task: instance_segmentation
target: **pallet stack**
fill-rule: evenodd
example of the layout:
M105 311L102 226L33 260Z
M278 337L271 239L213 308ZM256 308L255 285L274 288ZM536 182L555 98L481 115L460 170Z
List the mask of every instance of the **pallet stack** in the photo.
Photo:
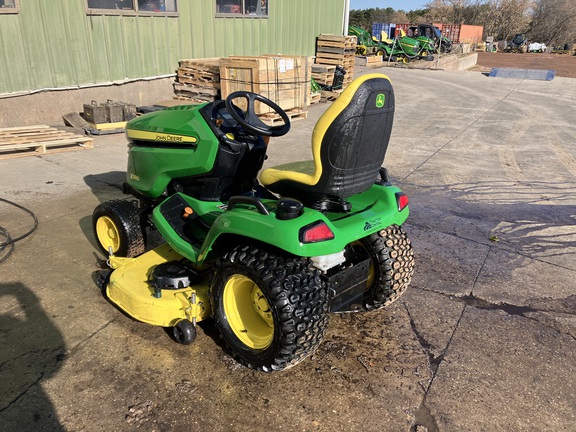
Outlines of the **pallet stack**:
M342 85L342 89L346 87L353 79L354 72L355 56L357 41L355 36L339 36L327 34L322 34L317 37L316 52L316 64L321 65L342 66L346 72Z
M202 58L200 59L188 59L180 61L174 86L175 99L186 100L200 103L207 102L211 102L220 98L221 94L220 79L220 58Z
M65 151L70 151L93 148L93 139L86 136L44 125L35 125L33 126L2 128L0 130L0 159L5 159L24 156L55 153Z

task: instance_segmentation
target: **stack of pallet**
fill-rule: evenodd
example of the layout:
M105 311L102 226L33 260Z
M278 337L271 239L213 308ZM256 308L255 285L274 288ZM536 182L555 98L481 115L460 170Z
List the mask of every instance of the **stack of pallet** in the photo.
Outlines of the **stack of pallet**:
M354 72L355 56L357 41L355 36L339 36L326 34L322 34L317 37L316 56L316 64L325 65L339 66L345 69L346 73L341 88L345 88L353 79Z
M241 90L259 94L271 100L281 107L292 120L306 117L307 113L305 109L308 104L310 92L310 78L308 70L308 58L304 56L296 56L266 55L255 57L232 56L220 60L221 91L223 100L233 92ZM274 124L280 121L280 117L273 113L272 108L258 102L255 105L255 113L260 116L265 123ZM245 109L242 99L235 100L240 108Z
M35 125L33 126L0 128L0 159L4 159L22 156L45 154L49 154L57 152L68 151L93 148L93 139L88 137L64 130L57 129L46 125Z
M220 58L204 58L200 59L188 59L180 61L174 86L175 99L188 100L195 102L209 102L220 99Z

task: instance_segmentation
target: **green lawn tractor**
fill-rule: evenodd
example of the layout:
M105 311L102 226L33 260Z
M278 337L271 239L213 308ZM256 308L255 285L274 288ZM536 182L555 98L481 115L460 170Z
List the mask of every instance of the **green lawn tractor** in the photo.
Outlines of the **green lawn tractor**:
M442 35L439 28L430 24L420 24L416 26L410 26L408 29L407 35L419 41L423 47L431 53L437 52L446 53L450 52L453 46L452 41L448 38Z
M367 31L358 26L349 26L348 33L349 35L356 36L357 40L356 54L362 56L367 56L371 55L382 56L384 60L387 60L392 53L391 46L385 43L380 42Z
M401 29L400 29L394 40L387 41L391 47L395 56L405 62L408 62L420 59L428 61L432 61L434 58L432 54L436 51L431 43L432 41L426 38L422 38L422 40L407 36L405 32Z
M367 31L359 27L354 26L350 26L348 30L349 34L357 37L357 46L356 51L357 55L377 55L382 56L384 60L407 62L417 59L433 60L433 56L429 55L435 51L432 41L426 38L422 38L422 41L409 37L401 30L396 38L379 41Z
M367 74L353 81L319 119L312 134L312 160L273 167L261 171L270 137L285 135L290 129L289 117L278 105L260 95L243 91L233 93L224 100L193 106L177 106L141 116L127 123L129 145L127 179L123 189L135 199L105 201L93 211L93 228L98 245L107 256L110 269L99 272L98 281L109 301L134 319L171 329L175 340L185 345L195 341L197 323L210 318L219 332L225 349L239 362L251 368L269 372L290 368L314 352L325 334L330 312L368 311L381 308L396 300L406 289L413 274L414 259L411 244L402 226L409 213L407 196L389 180L386 170L382 167L391 132L395 107L394 91L388 78L381 74ZM284 122L270 127L255 114L265 105L279 115ZM166 243L153 248L149 240L156 229Z

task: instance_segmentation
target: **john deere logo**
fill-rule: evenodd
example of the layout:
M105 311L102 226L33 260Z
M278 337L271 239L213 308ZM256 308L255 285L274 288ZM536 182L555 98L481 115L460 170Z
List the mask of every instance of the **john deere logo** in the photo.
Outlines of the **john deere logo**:
M384 106L385 102L385 95L383 94L378 94L376 100L376 106L377 108L381 108Z

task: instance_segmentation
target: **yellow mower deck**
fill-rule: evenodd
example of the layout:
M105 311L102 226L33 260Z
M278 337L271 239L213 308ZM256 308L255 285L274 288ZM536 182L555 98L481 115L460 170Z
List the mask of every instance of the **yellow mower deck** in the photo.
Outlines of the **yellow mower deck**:
M129 315L140 321L150 324L165 327L172 327L183 318L196 323L210 316L211 312L208 294L208 275L203 276L199 284L181 289L162 289L160 298L155 297L155 289L148 281L152 272L157 265L174 260L179 260L183 257L166 244L135 258L110 257L110 265L114 270L110 276L109 282L106 288L106 294L110 300Z

